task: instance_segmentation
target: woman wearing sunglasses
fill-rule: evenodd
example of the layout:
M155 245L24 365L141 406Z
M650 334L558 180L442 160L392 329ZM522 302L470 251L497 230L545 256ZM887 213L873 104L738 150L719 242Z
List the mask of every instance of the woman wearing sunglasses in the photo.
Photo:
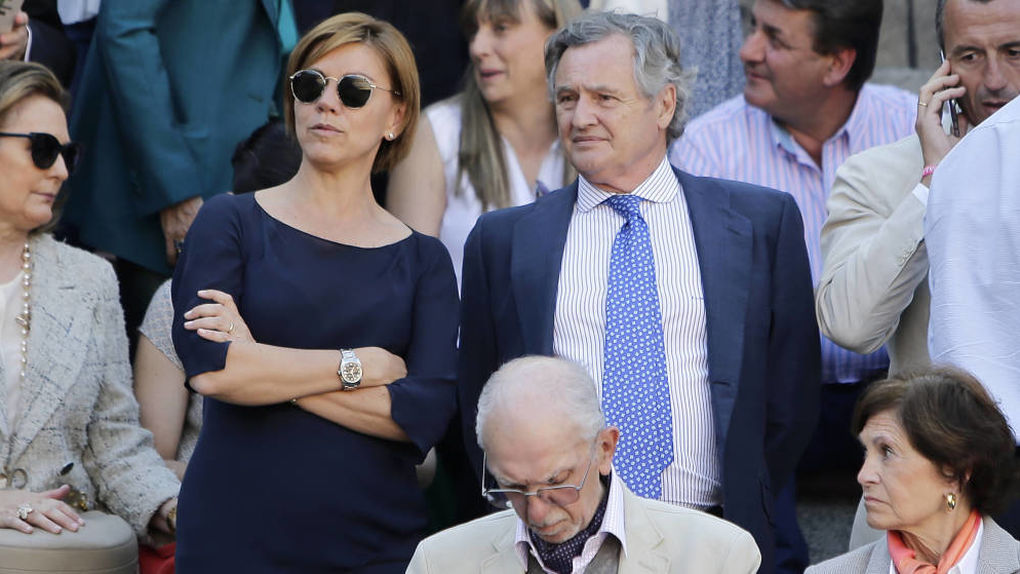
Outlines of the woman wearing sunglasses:
M415 477L415 466L443 434L455 407L455 346L458 321L457 284L449 256L439 241L411 230L376 204L370 185L371 172L388 169L405 154L418 113L419 89L413 54L405 39L389 24L355 12L326 19L299 42L289 58L286 120L304 155L296 176L282 185L246 195L221 195L206 203L189 232L173 280L174 342L193 388L205 396L203 428L184 479L179 516L177 562L181 572L320 572L403 573L427 523L425 503Z
M118 515L132 525L138 535L172 531L178 482L152 447L150 434L138 425L138 406L133 397L125 331L116 280L109 264L102 259L54 240L48 232L59 190L75 166L79 151L77 144L70 143L63 105L65 97L57 78L40 64L0 61L0 174L4 174L0 197L0 529L71 534L82 528L104 529L109 517L85 510L103 510ZM46 536L11 540L0 530L1 546L29 544ZM74 537L60 539L73 546ZM10 566L8 554L0 562ZM46 571L45 563L33 564Z
M575 177L571 166L565 161L558 143L554 110L547 88L543 51L546 38L582 11L577 0L469 0L464 5L463 18L472 63L466 74L463 92L426 109L409 156L392 171L386 196L389 210L419 232L438 237L450 252L459 278L463 259L463 244L478 218L484 211L529 203L538 196L561 187Z

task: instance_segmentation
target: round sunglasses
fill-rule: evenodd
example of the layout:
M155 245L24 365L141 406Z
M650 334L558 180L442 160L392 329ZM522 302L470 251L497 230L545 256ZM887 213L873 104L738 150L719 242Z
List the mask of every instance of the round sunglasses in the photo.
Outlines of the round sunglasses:
M63 156L66 168L69 173L73 172L81 155L81 145L72 141L63 145L53 134L35 132L27 133L16 133L0 132L0 137L17 137L29 139L32 159L35 166L42 170L46 170L53 166L58 156Z
M327 86L329 80L337 80L337 91L339 99L345 107L353 109L361 108L367 104L375 88L400 96L400 92L378 86L366 77L355 74L345 75L339 78L329 77L314 69L305 69L294 73L289 79L292 93L296 100L303 103L313 103L319 99Z

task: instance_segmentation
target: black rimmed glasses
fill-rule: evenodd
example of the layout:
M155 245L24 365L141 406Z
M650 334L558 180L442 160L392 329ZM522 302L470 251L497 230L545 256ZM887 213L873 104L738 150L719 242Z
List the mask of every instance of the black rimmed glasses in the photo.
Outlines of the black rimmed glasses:
M490 488L486 486L487 466L487 455L483 450L482 489L482 496L492 505L501 509L509 508L526 504L529 497L536 497L548 504L554 504L561 507L567 506L576 502L590 472L594 458L594 453L597 442L592 445L589 455L587 467L580 483L576 485L566 484L544 487L528 492L517 489L501 488Z
M62 144L53 134L35 132L27 133L16 133L0 132L0 137L15 137L26 138L30 140L31 157L35 166L42 170L49 169L55 162L58 156L63 156L67 171L71 174L77 165L81 149L80 144L73 142Z
M303 103L313 103L320 98L327 85L329 80L335 80L337 84L337 91L339 99L345 107L353 109L361 108L367 104L375 88L400 96L400 92L378 86L366 77L355 74L345 75L339 78L329 77L314 69L305 69L297 72L290 77L290 85L292 93L296 100Z

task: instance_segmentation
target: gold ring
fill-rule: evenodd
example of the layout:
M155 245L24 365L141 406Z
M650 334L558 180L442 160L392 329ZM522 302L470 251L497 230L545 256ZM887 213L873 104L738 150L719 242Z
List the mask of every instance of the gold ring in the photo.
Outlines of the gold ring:
M28 516L34 511L31 505L27 503L23 503L17 507L17 514L20 520L27 521Z
M235 326L234 322L231 322L230 326L227 331L227 334L232 334L235 328Z
M927 107L929 105L926 103L918 101L918 105L923 107Z

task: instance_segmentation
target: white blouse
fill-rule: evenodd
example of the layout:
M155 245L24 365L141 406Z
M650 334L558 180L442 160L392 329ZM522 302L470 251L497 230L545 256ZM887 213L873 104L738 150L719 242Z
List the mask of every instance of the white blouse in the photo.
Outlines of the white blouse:
M9 436L16 425L18 419L21 390L20 378L21 342L21 327L15 320L21 309L22 282L23 272L19 272L11 281L0 285L0 358L2 362L6 391L6 419L11 428L0 429L5 436Z
M459 143L462 120L459 100L456 96L429 106L425 112L433 130L444 170L447 203L441 224L439 238L451 255L459 286L461 281L464 243L479 216L483 213L482 205L466 173L462 177L458 191L457 178ZM564 186L564 160L558 139L550 148L543 160L538 174L535 188L529 186L521 168L515 152L505 137L503 143L510 188L511 206L518 206L532 202L538 195Z

